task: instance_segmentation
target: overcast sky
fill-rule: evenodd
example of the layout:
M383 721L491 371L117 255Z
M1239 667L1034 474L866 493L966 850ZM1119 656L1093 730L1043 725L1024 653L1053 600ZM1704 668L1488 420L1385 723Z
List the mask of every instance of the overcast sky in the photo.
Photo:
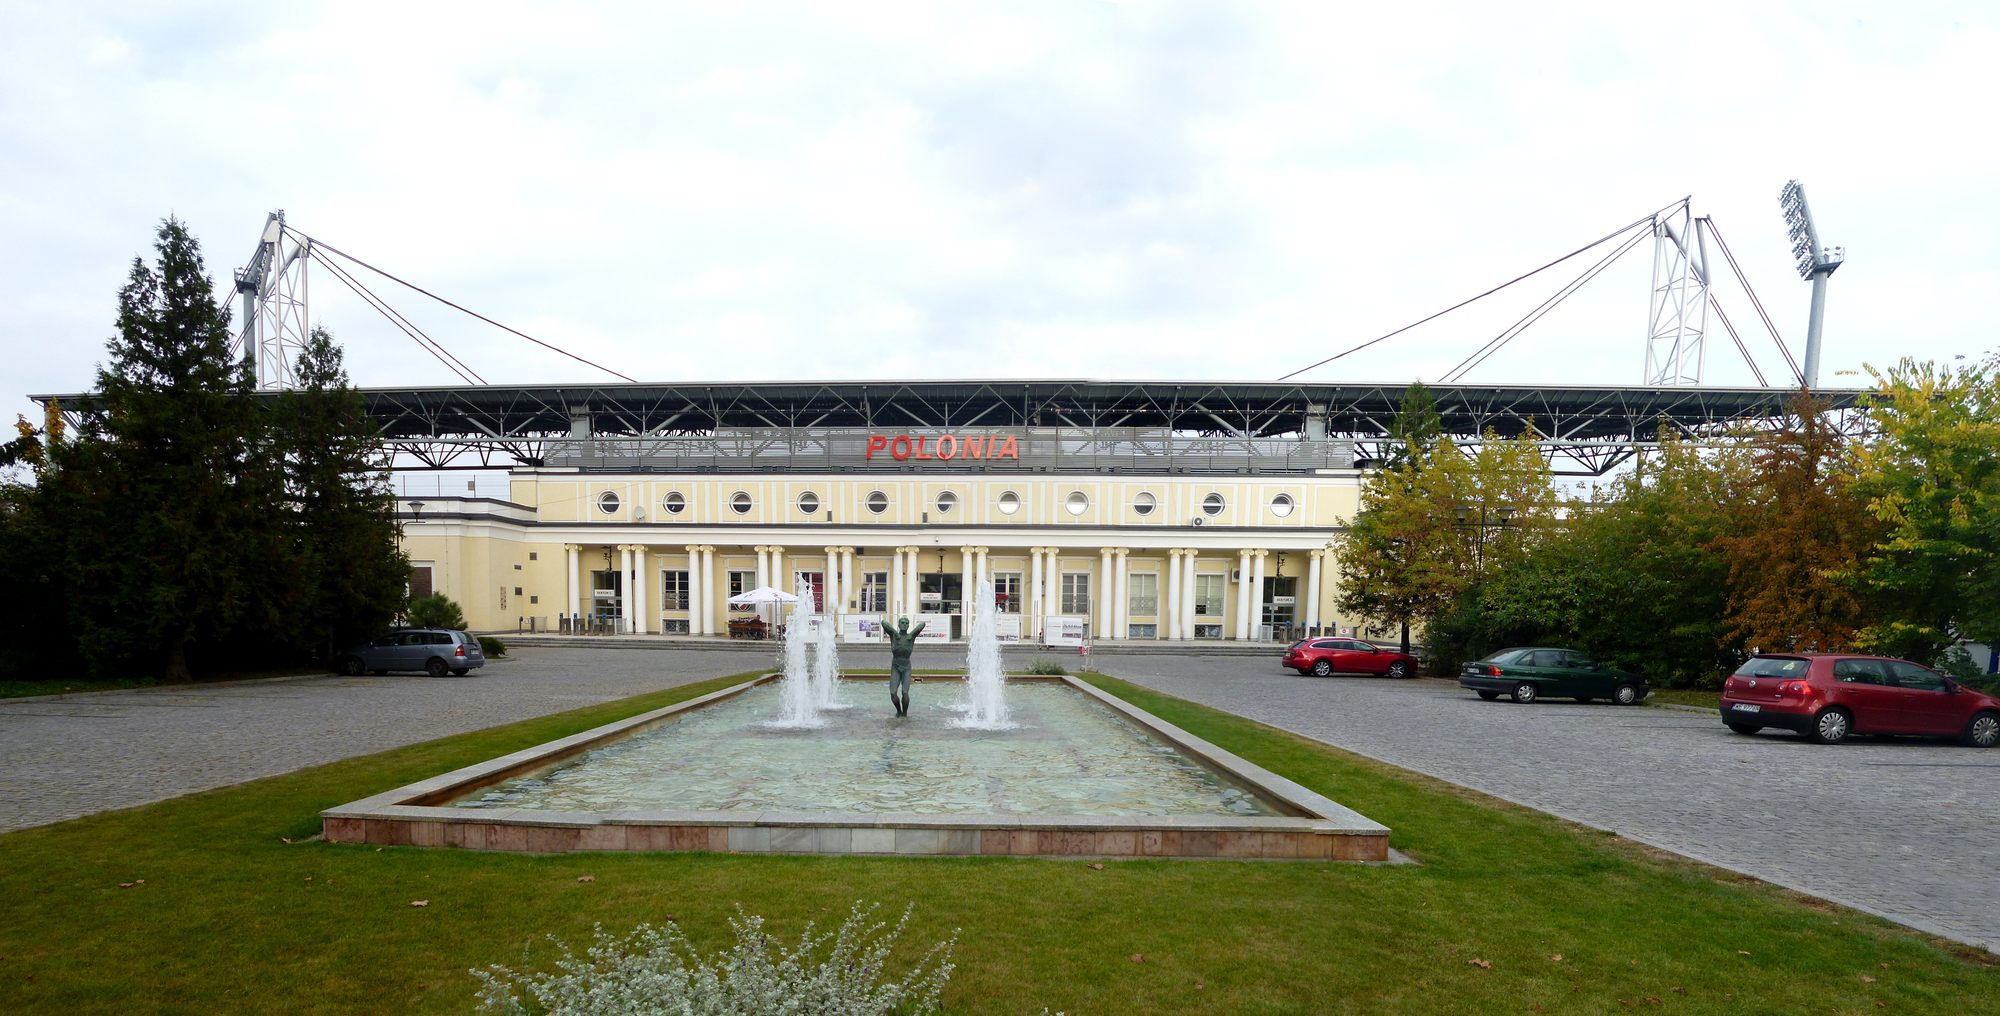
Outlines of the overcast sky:
M299 229L493 317L643 381L1004 377L1271 379L1405 324L1563 254L1685 195L1720 227L1789 343L1803 347L1809 287L1794 274L1776 195L1789 177L1805 182L1823 239L1849 251L1831 285L1822 380L1903 354L1946 359L1993 350L2000 255L1992 70L2000 42L1990 4L1849 3L1685 5L1277 5L1084 2L546 5L0 2L0 395L8 412L29 410L24 394L87 389L114 325L116 292L163 215L186 220L225 287L276 207ZM1469 375L1473 381L1636 385L1642 376L1651 248L1646 244ZM1583 267L1579 264L1306 375L1328 381L1436 380ZM360 385L456 384L448 370L320 271L311 278L312 316L334 332ZM381 292L491 382L606 381L603 374L382 283ZM1741 292L1726 285L1718 296L1774 382L1784 367ZM1706 367L1711 384L1751 384L1742 355L1714 327Z

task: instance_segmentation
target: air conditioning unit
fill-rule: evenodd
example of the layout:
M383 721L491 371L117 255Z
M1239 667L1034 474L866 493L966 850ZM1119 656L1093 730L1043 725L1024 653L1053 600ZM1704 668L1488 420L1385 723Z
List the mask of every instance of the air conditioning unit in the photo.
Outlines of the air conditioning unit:
M1190 526L1199 527L1205 525L1205 519L1199 515L1191 519Z

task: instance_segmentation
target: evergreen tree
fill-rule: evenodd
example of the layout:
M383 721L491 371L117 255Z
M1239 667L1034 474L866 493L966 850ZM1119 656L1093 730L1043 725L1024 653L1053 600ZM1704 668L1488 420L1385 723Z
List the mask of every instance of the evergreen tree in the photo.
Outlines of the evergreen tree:
M346 645L370 638L393 619L400 606L409 572L407 557L397 548L396 502L388 482L379 433L367 416L360 396L349 384L341 351L324 329L314 328L294 365L298 387L280 396L276 418L289 523L289 546L299 592L295 647L323 661Z
M1406 390L1397 415L1389 429L1388 467L1397 468L1419 459L1423 450L1429 448L1443 433L1443 423L1434 397L1428 387L1419 381L1413 381Z
M217 305L196 242L180 221L169 219L158 228L154 265L136 258L119 297L118 336L109 342L110 363L98 372L98 402L75 437L55 457L64 480L51 492L66 538L69 631L92 670L156 669L170 680L188 677L190 651L277 620L266 585L280 554L269 500L257 499L272 486L263 409L248 395L254 385L246 369L229 358L228 311Z

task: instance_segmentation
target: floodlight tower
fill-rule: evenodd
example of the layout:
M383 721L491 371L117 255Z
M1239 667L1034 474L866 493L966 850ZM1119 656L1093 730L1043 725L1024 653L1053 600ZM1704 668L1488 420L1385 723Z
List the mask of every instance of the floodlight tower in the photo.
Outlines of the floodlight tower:
M306 344L309 327L306 272L310 241L287 229L282 208L269 214L257 248L246 265L234 273L235 288L241 299L241 331L231 347L251 369L259 389L280 389L294 386L296 357Z
M1791 180L1781 192L1780 201L1785 214L1797 268L1801 276L1813 283L1809 322L1803 369L1803 384L1807 389L1816 386L1819 361L1827 279L1844 261L1844 247L1821 247L1803 188L1797 180Z

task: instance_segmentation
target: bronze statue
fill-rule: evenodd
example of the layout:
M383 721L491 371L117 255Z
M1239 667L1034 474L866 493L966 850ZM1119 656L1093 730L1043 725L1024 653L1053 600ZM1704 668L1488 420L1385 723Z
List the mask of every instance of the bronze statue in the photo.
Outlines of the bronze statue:
M907 717L909 712L911 675L911 657L916 639L926 626L922 621L913 629L909 627L909 618L903 617L898 619L897 628L884 630L891 646L891 662L889 683L892 703L899 717Z

